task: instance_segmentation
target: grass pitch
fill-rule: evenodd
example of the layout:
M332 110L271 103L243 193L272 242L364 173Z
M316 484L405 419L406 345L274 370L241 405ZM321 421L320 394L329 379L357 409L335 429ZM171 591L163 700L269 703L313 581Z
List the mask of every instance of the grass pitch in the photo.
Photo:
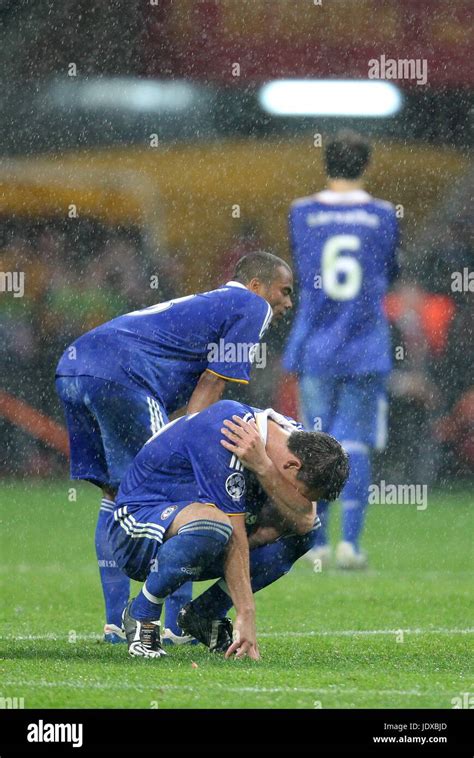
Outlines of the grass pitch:
M99 492L85 483L77 488L77 502L68 501L70 482L23 485L15 482L3 487L1 496L2 546L0 562L4 616L1 630L0 697L23 698L25 708L360 708L452 708L452 699L474 691L474 677L468 666L474 627L468 612L472 565L472 496L465 492L430 495L425 512L413 506L371 505L363 544L369 552L370 569L362 574L330 570L314 573L310 564L301 559L290 574L256 596L261 662L227 661L208 653L203 646L171 648L166 660L150 661L129 658L123 645L106 645L99 640L103 621L102 600L93 544ZM335 506L330 527L334 543L338 537L339 511Z

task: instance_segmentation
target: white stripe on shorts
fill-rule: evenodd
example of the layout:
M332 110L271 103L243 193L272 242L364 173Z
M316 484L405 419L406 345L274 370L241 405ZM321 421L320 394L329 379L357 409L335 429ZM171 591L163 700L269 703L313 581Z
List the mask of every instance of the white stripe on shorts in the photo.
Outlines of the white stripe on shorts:
M152 397L148 396L147 399L148 404L150 413L150 427L152 434L156 434L164 425L164 421L159 403Z

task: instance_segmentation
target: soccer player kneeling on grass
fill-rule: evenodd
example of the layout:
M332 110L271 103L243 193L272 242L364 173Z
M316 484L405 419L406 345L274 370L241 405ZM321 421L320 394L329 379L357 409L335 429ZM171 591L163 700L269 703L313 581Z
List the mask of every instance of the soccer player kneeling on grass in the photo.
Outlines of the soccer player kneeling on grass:
M109 536L117 565L130 577L144 583L142 590L124 611L123 622L130 655L157 658L165 654L160 641L160 616L164 600L187 580L202 581L217 578L217 583L182 609L178 620L184 634L194 637L214 651L225 652L226 656L259 658L255 621L254 593L275 581L289 571L294 562L312 547L319 522L316 513L316 502L320 497L331 501L338 496L348 476L348 457L338 441L324 433L303 431L300 425L270 409L261 410L233 401L221 401L198 413L185 416L167 425L145 444L122 481L116 500L114 519ZM234 642L231 621L224 616L233 604L236 610Z

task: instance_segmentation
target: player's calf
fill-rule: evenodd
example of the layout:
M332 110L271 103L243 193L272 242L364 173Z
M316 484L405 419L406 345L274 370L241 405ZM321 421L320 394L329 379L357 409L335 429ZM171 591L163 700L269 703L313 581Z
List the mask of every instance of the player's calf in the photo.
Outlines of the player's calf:
M180 520L170 536L166 535L166 539L157 552L157 561L148 575L142 590L126 609L123 621L131 655L140 655L146 657L158 657L152 651L158 651L159 656L162 649L159 634L159 621L164 601L191 577L198 578L220 561L232 533L232 527L227 517L215 509L200 503L195 503L185 508L188 517Z

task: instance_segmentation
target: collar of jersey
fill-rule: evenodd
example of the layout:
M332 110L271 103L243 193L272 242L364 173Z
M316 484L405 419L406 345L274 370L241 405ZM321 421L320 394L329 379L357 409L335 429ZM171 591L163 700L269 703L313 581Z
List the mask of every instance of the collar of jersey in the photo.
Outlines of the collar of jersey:
M268 408L264 410L256 412L255 416L257 427L262 438L265 443L267 442L268 426L268 419L275 421L279 426L289 433L297 430L297 427L285 417L271 408Z
M361 189L344 192L338 192L327 189L329 190L324 190L314 195L315 199L321 202L331 204L352 204L364 202L369 202L372 198L366 191Z
M232 280L223 285L226 287L232 286L247 289L242 283Z

